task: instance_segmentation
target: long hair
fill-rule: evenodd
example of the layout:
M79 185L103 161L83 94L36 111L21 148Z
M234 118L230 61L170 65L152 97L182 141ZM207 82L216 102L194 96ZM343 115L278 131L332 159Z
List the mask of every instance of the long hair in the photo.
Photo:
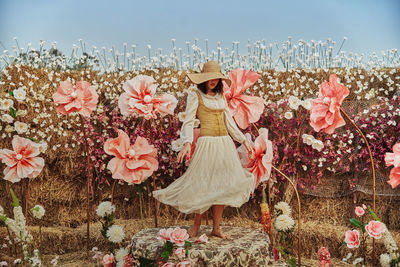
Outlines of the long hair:
M222 81L220 78L219 81L217 85L216 85L214 89L212 89L212 92L221 94L223 91L223 86ZM207 94L207 81L202 83L201 83L196 86L205 94Z

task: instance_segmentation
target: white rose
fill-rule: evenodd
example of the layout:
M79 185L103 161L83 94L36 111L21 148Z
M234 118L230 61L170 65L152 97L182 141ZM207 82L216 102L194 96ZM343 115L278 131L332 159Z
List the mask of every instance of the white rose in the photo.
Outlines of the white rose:
M13 126L9 125L8 124L5 128L5 132L8 133L10 133L14 131L15 130Z
M290 96L289 99L288 98L290 108L297 110L299 106L300 105L301 105L303 101L302 101L295 96Z
M7 110L7 111L11 108L9 107L13 107L13 100L9 99L2 99L0 102L0 109L3 110Z
M287 119L292 119L293 117L293 113L289 111L287 112L285 112L284 117Z
M13 94L15 98L16 99L18 100L16 101L21 101L25 100L26 96L26 92L23 88L20 88L13 90Z
M182 149L183 145L182 139L178 139L176 140L175 140L171 142L171 146L173 151L178 152Z
M22 122L17 121L14 123L14 127L18 134L22 134L26 132L27 132L28 128L28 125L27 124Z
M319 151L319 152L324 148L324 144L323 143L321 140L314 139L312 143L312 148L313 148Z
M8 123L12 123L14 119L13 117L8 114L4 114L1 116L1 120Z

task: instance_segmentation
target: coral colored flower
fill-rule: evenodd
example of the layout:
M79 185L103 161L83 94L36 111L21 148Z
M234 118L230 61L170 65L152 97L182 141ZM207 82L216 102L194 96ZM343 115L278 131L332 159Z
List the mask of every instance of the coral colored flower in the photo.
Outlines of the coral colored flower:
M181 229L180 227L176 227L171 233L170 237L170 241L174 243L179 246L183 246L185 242L189 237L189 236L186 229Z
M182 247L178 247L174 252L175 255L180 259L185 258L186 254L185 252L185 248Z
M391 171L389 176L390 180L388 182L392 187L393 189L397 187L400 183L400 143L398 143L393 146L393 150L394 154L389 152L385 153L385 160L386 166L392 166L393 164L394 168Z
M365 211L362 207L358 206L355 208L355 213L358 217L362 217L360 216L364 215Z
M205 243L208 242L208 238L206 234L202 234L197 240L197 242L201 243Z
M163 241L170 241L170 236L173 230L173 228L169 228L167 229L161 229L159 230L159 234L160 236L156 239Z
M272 155L272 142L268 138L268 130L262 127L259 131L260 135L254 140L254 145L249 134L245 134L249 142L254 148L254 158L250 159L248 152L244 145L242 145L238 148L238 152L241 160L242 166L249 169L254 175L256 179L256 186L260 183L269 179L271 173L273 153Z
M261 76L261 75L257 73L250 70L234 69L230 71L229 78L232 82L230 87L223 81L223 86L224 94L228 104L231 113L238 126L243 129L247 128L250 124L258 121L264 109L264 103L262 98L255 96L243 95L242 93L256 82Z
M4 170L4 179L9 181L13 183L18 182L24 178L34 178L38 176L42 170L44 166L44 159L38 156L40 152L40 144L35 143L28 139L17 136L19 135L14 135L12 141L13 151L8 149L0 149L0 158L7 166Z
M375 220L371 221L365 226L365 229L370 236L376 239L380 239L382 237L382 233L386 230L386 228L384 224L378 221L373 221Z
M318 132L323 129L326 133L331 134L334 132L335 128L345 125L345 122L340 113L339 109L341 105L344 98L349 94L349 90L343 85L337 82L337 77L335 74L331 74L329 78L329 82L325 82L320 85L320 89L319 94L317 99L313 99L312 101L310 113L310 124L314 130Z
M104 256L102 261L103 265L103 266L108 267L113 267L115 262L113 254L107 254L105 255Z
M173 115L174 110L178 102L176 98L169 94L163 94L159 96L155 96L157 85L153 83L156 81L152 77L144 75L139 75L124 83L123 88L125 92L121 94L118 100L118 105L122 115L130 116L135 114L136 115L145 117L146 119L153 118L157 118L156 114L159 113L163 116L169 114Z
M147 178L152 175L153 172L158 169L158 162L156 158L157 150L154 146L149 144L145 138L138 136L134 144L130 146L129 136L123 131L118 129L118 138L111 138L106 141L104 145L104 150L107 154L115 156L108 164L107 167L112 173L112 177L115 179L120 179L125 181L128 183L140 184Z
M183 267L190 266L190 262L187 260L183 261L182 261L177 264L176 267Z
M358 230L347 230L345 234L345 238L344 242L345 242L348 248L358 248L360 244L359 235L360 235Z
M59 87L53 95L53 99L55 103L60 105L57 108L57 112L66 115L70 113L75 111L84 116L88 117L94 109L96 109L98 101L98 95L94 87L92 87L90 83L85 81L78 81L74 87L70 81L66 80L66 81L61 82Z
M400 167L397 167L392 169L389 176L390 180L386 182L388 182L391 185L392 189L396 188L399 184L400 186Z

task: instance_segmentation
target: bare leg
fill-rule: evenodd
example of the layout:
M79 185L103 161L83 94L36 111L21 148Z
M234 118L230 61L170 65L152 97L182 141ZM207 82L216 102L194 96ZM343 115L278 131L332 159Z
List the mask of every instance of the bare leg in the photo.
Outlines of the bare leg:
M188 233L190 237L195 237L197 234L200 227L202 218L204 213L200 214L196 214L195 217L193 226L189 229Z
M220 230L220 222L222 221L222 217L224 206L225 205L214 205L213 208L213 229L211 235L221 237L219 238L226 239L230 239L230 236L224 233Z

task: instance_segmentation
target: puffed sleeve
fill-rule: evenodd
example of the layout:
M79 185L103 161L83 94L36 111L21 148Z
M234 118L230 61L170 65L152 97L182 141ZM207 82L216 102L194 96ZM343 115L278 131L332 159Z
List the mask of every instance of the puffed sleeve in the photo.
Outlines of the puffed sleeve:
M193 129L196 116L196 114L198 106L198 97L195 91L189 90L188 92L186 108L185 114L185 118L183 123L181 129L180 137L184 145L186 142L192 143L193 139Z
M233 139L238 142L242 144L245 140L246 139L245 136L240 130L237 125L232 116L225 98L224 99L225 105L224 114L224 118L226 127L228 132Z

